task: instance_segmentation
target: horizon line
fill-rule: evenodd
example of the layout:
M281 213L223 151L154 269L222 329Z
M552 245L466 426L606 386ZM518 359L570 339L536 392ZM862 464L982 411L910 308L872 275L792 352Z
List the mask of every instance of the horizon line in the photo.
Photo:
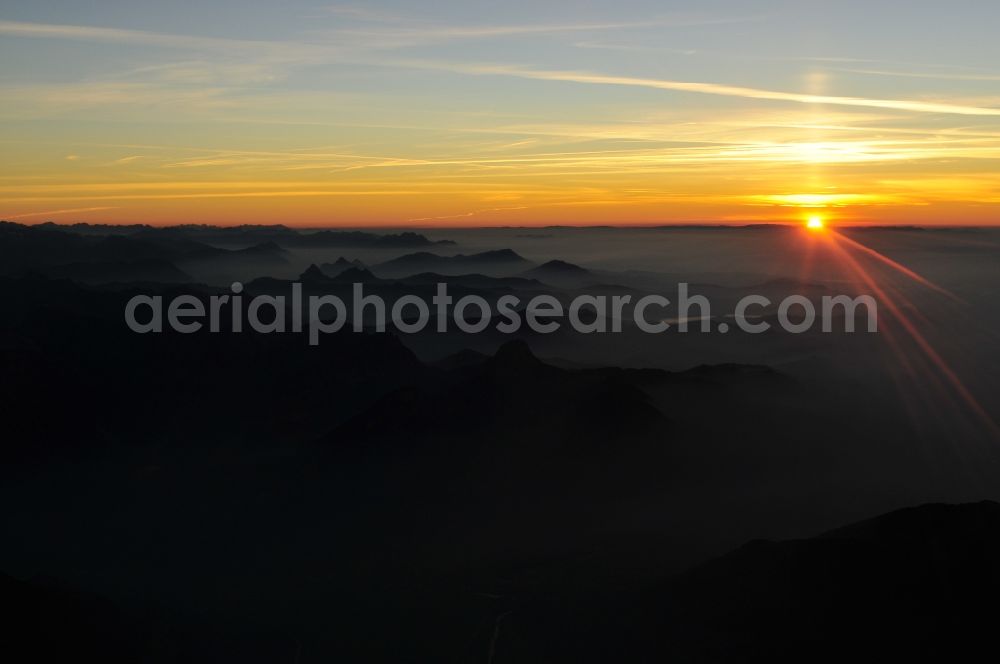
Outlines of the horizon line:
M509 229L516 230L577 229L683 229L687 228L730 229L773 227L777 228L802 226L804 222L796 220L752 221L686 221L670 222L598 224L520 224L468 225L396 225L390 224L354 225L338 224L301 226L278 222L270 223L182 223L106 222L80 221L76 222L58 222L51 220L32 222L24 222L0 218L0 222L31 227L52 226L67 228L82 226L98 227L102 226L123 228L135 226L158 228L200 227L205 228L256 228L281 227L295 231L305 230L310 231L332 230L345 231L366 231L391 230L400 231L439 230L490 230ZM967 229L1000 228L1000 221L992 223L964 223L960 224L938 223L840 221L828 221L828 227L882 229Z

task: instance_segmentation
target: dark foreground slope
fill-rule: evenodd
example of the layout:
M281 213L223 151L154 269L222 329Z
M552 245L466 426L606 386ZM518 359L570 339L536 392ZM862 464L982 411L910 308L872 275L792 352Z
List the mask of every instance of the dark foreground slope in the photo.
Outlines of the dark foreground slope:
M649 625L662 621L664 629L657 639L657 651L667 658L702 661L975 661L977 654L992 650L1000 609L995 599L1000 591L1000 503L986 502L960 505L933 504L902 510L805 540L750 543L731 554L688 573L648 600Z
M326 639L297 627L235 626L157 609L128 607L97 595L66 589L50 581L26 582L0 575L0 605L6 615L4 647L10 652L31 653L35 662L87 657L109 662L277 662L330 661L330 657L349 657L351 661L457 661L510 662L795 662L978 661L991 650L1000 609L994 600L1000 588L1000 503L932 504L898 511L809 539L773 542L757 541L662 583L629 593L610 586L602 592L571 599L539 595L517 598L484 592L451 619L469 626L465 633L434 632L435 618L442 618L441 607L381 605L339 593L326 595ZM358 613L379 619L358 627ZM338 612L336 604L350 602L349 610ZM443 592L461 594L456 587Z
M804 540L753 541L727 555L633 594L608 593L595 602L539 602L535 605L511 607L503 622L493 662L804 662L965 662L978 661L995 647L995 629L1000 613L996 600L1000 587L1000 504L988 501L961 505L931 504L904 509Z
M812 661L856 660L969 661L969 656L989 649L1000 612L995 600L1000 589L1000 503L987 502L954 506L938 504L902 510L807 540L751 543L730 555L687 574L670 587L661 601L653 603L671 626L663 635L666 652L731 660L800 659L806 652Z

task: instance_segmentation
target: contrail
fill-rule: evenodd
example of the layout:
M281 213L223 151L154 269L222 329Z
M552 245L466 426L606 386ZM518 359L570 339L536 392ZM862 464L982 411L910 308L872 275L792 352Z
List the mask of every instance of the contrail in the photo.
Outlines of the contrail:
M609 75L586 72L551 70L539 70L503 65L465 65L429 62L402 62L396 64L418 68L437 69L477 75L501 75L536 80L560 81L593 84L639 87L743 98L783 101L806 104L821 104L886 109L925 113L982 116L1000 116L1000 109L994 108L932 102L807 94L701 82L694 82Z

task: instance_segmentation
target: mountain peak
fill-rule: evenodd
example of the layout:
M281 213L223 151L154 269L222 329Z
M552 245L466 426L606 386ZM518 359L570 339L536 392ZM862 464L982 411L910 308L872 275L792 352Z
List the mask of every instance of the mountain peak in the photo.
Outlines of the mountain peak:
M284 249L279 244L273 240L263 241L246 248L244 251L251 253L266 253L270 252L279 253L283 253Z
M508 248L503 249L493 250L470 256L489 260L499 260L524 261L525 259L513 250Z
M541 265L537 268L539 271L560 272L570 274L589 274L589 271L577 265L558 259L553 259Z
M327 275L315 264L311 264L299 277L299 281L323 281L328 280Z

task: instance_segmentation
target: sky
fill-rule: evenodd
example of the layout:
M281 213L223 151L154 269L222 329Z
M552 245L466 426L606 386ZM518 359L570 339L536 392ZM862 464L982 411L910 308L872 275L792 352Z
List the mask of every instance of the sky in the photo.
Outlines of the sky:
M977 0L934 1L842 0L544 2L539 0L323 3L302 1L71 1L1 2L0 16L0 219L22 222L190 223L357 227L737 223L801 220L817 213L833 223L1000 224L1000 3Z

